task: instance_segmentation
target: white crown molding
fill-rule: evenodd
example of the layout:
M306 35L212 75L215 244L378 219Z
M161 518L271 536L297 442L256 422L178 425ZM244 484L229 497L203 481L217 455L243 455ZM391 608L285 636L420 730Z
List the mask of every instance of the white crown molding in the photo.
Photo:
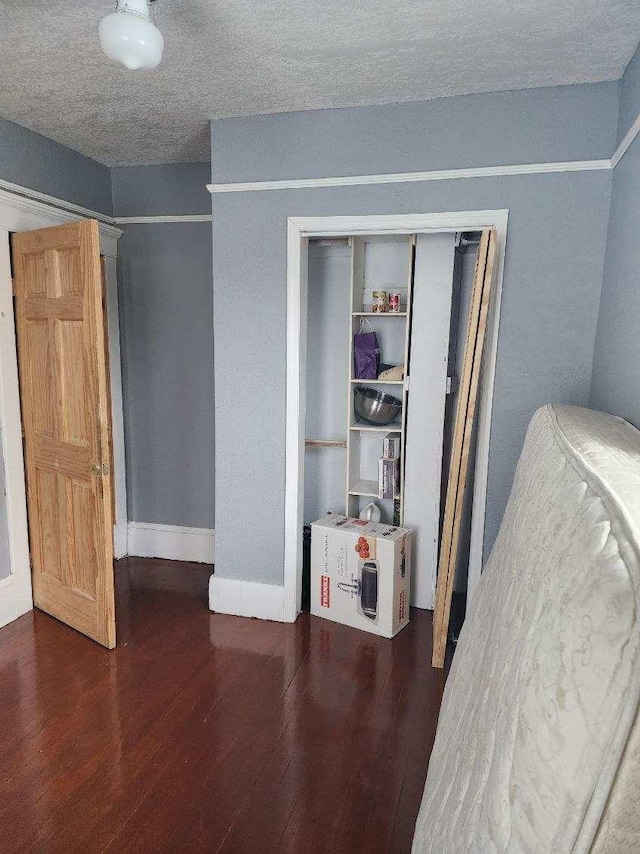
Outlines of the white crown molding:
M283 586L216 577L214 573L209 580L209 607L214 612L281 622L294 621L285 618L285 590Z
M77 220L78 216L98 220L105 235L117 239L123 232L114 226L122 224L180 223L199 222L212 222L212 214L167 215L132 217L113 217L11 182L0 179L0 195L9 194L5 198L10 197L14 206L21 206L25 209L40 215L46 214L50 216L58 212L60 216L60 222L67 222Z
M57 208L64 212L73 213L83 217L97 220L102 223L113 226L114 222L112 217L96 211L79 206L75 204L5 180L0 180L0 189L4 190L14 195L23 197L27 201L40 202L48 206Z
M129 556L165 558L163 559L205 563L214 563L214 529L208 529L167 525L152 523L128 522L128 552Z
M611 159L612 168L616 167L626 152L640 132L640 114L638 116L624 137L613 156Z
M212 215L200 214L194 214L192 215L163 215L151 216L129 217L114 217L113 222L118 225L137 224L175 223L211 222L213 219Z
M572 161L549 163L523 164L399 173L283 180L249 182L208 184L207 188L211 194L290 189L302 189L381 184L421 182L524 175L572 172L604 170L610 170L613 166L608 158L598 160Z

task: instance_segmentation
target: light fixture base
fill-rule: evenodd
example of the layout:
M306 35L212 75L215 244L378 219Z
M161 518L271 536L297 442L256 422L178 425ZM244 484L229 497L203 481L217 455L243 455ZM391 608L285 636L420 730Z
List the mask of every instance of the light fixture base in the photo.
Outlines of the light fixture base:
M130 70L149 69L156 68L161 59L164 45L163 35L150 19L150 0L117 0L116 11L102 19L99 26L100 43L104 52L110 59L123 65Z
M149 5L152 0L117 0L116 5L116 13L121 13L137 15L147 20L149 19Z

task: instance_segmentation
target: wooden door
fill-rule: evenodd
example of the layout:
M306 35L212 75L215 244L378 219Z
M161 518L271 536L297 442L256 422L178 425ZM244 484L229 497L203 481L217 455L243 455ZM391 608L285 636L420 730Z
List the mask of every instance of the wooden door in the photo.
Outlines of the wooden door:
M18 355L23 422L34 605L109 648L115 647L115 619L113 565L113 521L109 451L110 421L98 223L87 221L13 235L12 240Z

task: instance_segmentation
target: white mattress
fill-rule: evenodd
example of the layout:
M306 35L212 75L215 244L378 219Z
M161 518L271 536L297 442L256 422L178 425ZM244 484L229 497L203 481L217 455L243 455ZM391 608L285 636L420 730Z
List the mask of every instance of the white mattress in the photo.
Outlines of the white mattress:
M640 691L640 432L621 419L575 407L546 406L536 413L530 425L502 526L483 576L473 609L463 627L446 688L413 845L414 854L461 852L594 852L608 854L640 851L640 724L636 723Z

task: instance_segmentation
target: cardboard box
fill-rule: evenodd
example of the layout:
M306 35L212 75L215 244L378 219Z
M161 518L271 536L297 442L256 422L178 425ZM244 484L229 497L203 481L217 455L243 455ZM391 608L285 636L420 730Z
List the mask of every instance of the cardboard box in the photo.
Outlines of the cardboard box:
M393 637L409 622L409 603L412 530L331 514L311 524L311 614L386 637Z

